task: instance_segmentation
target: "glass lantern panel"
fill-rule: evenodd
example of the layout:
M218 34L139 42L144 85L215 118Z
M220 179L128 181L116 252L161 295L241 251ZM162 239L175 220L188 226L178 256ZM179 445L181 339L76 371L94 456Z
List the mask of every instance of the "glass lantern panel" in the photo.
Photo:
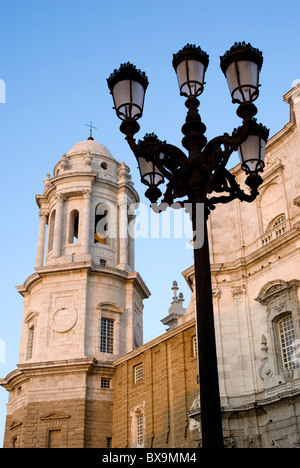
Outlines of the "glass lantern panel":
M239 61L237 63L238 71L238 75L236 68L236 63L232 62L228 67L226 71L226 76L229 88L231 94L233 99L239 102L250 101L250 102L254 101L257 97L258 81L258 67L256 63L249 61Z
M163 183L164 177L156 166L154 166L154 176L153 185L157 185L161 183L162 181Z
M146 182L149 186L157 185L163 181L164 179L163 175L161 173L157 167L151 162L147 162L144 158L140 157L138 160L139 167L141 176L143 182Z
M258 170L261 166L264 161L265 155L265 142L260 136L256 135L250 135L247 139L241 146L238 150L241 162L243 166L248 168L250 172L254 172Z
M130 80L123 80L116 83L113 89L113 94L115 106L117 111L122 114L126 117L129 116L130 112L130 103L131 99L130 86Z
M113 93L115 105L117 112L124 118L137 118L141 116L143 107L144 95L144 89L142 85L138 82L129 80L124 80L117 82L113 89Z
M132 101L133 105L137 107L139 110L139 112L141 112L143 108L144 98L144 89L142 85L138 82L134 81L132 81Z
M139 167L141 176L143 178L148 174L152 172L153 168L153 163L151 162L147 162L143 157L139 157L138 160Z
M188 96L192 95L197 96L202 92L204 77L204 66L201 62L194 60L187 60L189 61L184 61L179 64L176 71L180 90L184 95Z

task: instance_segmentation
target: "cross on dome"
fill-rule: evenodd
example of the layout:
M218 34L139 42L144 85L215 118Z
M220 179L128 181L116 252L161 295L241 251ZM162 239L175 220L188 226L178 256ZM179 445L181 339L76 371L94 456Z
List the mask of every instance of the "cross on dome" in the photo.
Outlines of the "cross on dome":
M94 139L92 135L92 129L96 129L98 128L92 125L93 123L91 120L90 124L86 124L88 123L84 124L90 128L90 135L88 139L88 140L92 140Z

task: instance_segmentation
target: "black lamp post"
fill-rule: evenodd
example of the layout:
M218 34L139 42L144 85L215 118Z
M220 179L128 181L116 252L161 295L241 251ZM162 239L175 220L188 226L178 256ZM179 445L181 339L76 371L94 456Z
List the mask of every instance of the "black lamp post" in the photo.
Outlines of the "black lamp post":
M215 335L209 250L206 222L210 212L219 203L227 203L235 199L248 202L254 201L258 194L258 189L263 180L259 174L264 169L264 151L269 132L265 127L257 123L255 117L257 109L253 103L259 95L259 73L263 61L261 52L245 42L236 44L221 58L221 68L227 79L233 103L239 104L236 114L244 120L242 126L234 130L231 136L227 134L217 137L208 142L205 136L206 126L202 123L198 110L199 102L197 98L203 92L205 72L209 62L209 56L199 48L189 44L173 56L173 65L176 72L181 96L187 97L185 105L188 109L185 123L182 128L183 137L182 144L188 152L188 157L182 150L159 139L153 134L146 134L143 140L136 143L134 136L140 129L137 119L142 116L144 97L148 84L148 80L144 73L128 63L123 65L112 73L107 81L114 100L117 115L122 121L120 129L124 134L138 162L142 182L149 187L145 193L156 212L176 202L183 207L188 203L192 208L190 213L194 231L194 254L197 332L201 411L202 441L203 448L223 448L222 424ZM249 188L249 194L241 189L234 176L225 168L232 151L239 151L242 169L247 173L246 183ZM205 206L204 241L200 248L196 241L197 226L202 220L197 219L197 203ZM158 186L167 181L166 189L160 205L156 203L163 195Z

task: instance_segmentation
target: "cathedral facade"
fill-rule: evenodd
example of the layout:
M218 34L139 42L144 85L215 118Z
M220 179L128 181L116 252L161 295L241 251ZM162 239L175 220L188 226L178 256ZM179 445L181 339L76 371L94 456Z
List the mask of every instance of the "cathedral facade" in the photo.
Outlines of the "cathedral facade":
M168 328L164 334L148 343L143 343L143 301L151 294L134 267L134 238L127 233L134 226L135 212L131 209L139 200L126 165L115 160L107 148L90 138L76 145L64 155L44 182L44 193L35 197L39 208L40 224L35 272L17 290L25 298L19 361L16 369L0 381L9 392L4 447L190 448L201 447L201 407L199 396L194 291L194 270L192 266L182 273L191 290L191 298L187 308L183 308L176 282L172 284L173 298L168 315L161 320ZM300 182L295 173L300 157L300 84L283 96L290 108L290 122L267 142L263 181L257 201L243 206L236 200L226 207L218 207L209 215L209 232L212 280L224 441L227 448L300 448ZM245 176L239 165L232 169L240 186L244 184Z

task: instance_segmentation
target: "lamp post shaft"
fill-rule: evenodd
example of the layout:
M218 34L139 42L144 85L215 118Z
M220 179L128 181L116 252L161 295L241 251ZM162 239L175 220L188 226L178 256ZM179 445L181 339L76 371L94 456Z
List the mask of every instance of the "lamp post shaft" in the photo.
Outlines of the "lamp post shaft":
M211 276L207 224L206 219L204 219L204 242L201 248L194 247L195 288L196 294L196 312L197 334L198 358L200 389L201 414L202 436L202 448L223 448L223 443L222 422L220 400L218 372L213 308ZM197 232L196 227L196 223L202 221L196 219L196 204L193 202L193 232Z

